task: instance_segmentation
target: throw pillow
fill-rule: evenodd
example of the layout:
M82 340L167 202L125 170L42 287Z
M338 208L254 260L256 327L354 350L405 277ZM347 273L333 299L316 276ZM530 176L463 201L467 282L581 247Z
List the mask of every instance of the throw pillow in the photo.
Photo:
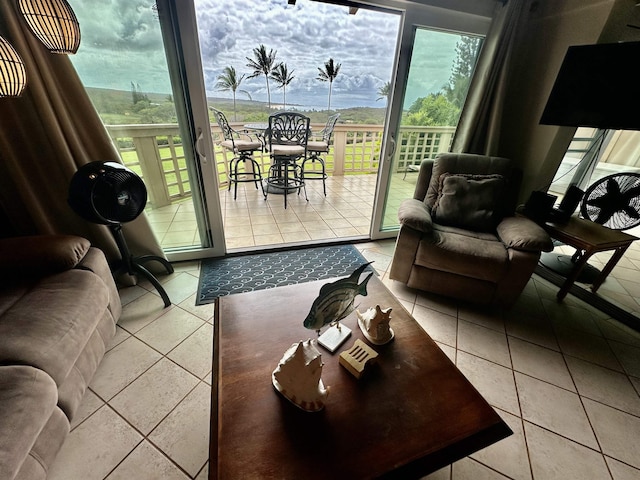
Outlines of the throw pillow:
M505 178L499 174L484 175L458 174L444 173L439 177L439 186L437 198L432 211L432 215L434 222L444 225L484 232L495 230L498 221L497 214L506 184Z

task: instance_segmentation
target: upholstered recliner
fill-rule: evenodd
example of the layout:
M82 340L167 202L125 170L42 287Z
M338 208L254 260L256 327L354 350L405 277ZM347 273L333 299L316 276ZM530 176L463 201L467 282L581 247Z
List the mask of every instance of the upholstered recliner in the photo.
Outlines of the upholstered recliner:
M544 230L531 220L514 214L521 178L521 174L510 159L468 154L443 154L434 160L424 160L421 164L413 199L404 200L397 213L401 224L389 277L404 283L410 287L468 301L510 307L518 297L532 274L542 251L551 251L553 246L550 238Z

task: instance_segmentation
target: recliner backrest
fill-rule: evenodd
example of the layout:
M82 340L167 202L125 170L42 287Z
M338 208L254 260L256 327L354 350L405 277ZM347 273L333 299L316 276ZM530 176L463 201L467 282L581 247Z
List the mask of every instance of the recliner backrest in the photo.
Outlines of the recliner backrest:
M507 182L507 186L502 199L498 202L501 208L501 216L511 215L515 210L521 179L521 171L513 165L513 161L507 158L472 154L464 154L446 153L439 155L434 161L423 161L424 168L432 170L430 175L421 172L419 177L414 198L422 198L428 207L432 208L438 196L438 191L440 183L440 177L443 173L460 174L485 175L498 174L504 176ZM425 181L429 181L425 192L424 185L419 184ZM417 197L420 193L424 197Z

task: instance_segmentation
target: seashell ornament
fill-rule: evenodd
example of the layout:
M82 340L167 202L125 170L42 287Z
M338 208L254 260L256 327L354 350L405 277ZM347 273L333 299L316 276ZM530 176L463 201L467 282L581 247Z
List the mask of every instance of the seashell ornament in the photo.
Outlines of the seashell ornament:
M313 412L321 410L324 406L324 402L328 395L329 389L325 387L321 379L321 374L323 365L320 353L310 339L293 344L284 354L278 365L272 374L272 382L276 390L295 405L304 411Z
M390 326L390 319L391 307L383 310L377 304L375 308L370 308L363 313L357 310L356 311L359 326L364 336L372 343L376 345L382 345L391 341L394 337L394 333Z

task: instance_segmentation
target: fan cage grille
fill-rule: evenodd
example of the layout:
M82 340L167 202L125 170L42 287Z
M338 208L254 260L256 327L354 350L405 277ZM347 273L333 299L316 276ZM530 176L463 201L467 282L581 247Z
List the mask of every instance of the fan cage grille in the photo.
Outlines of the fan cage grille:
M609 175L598 180L589 187L584 195L581 207L581 212L583 217L609 228L616 230L626 230L640 225L640 173L628 172Z

